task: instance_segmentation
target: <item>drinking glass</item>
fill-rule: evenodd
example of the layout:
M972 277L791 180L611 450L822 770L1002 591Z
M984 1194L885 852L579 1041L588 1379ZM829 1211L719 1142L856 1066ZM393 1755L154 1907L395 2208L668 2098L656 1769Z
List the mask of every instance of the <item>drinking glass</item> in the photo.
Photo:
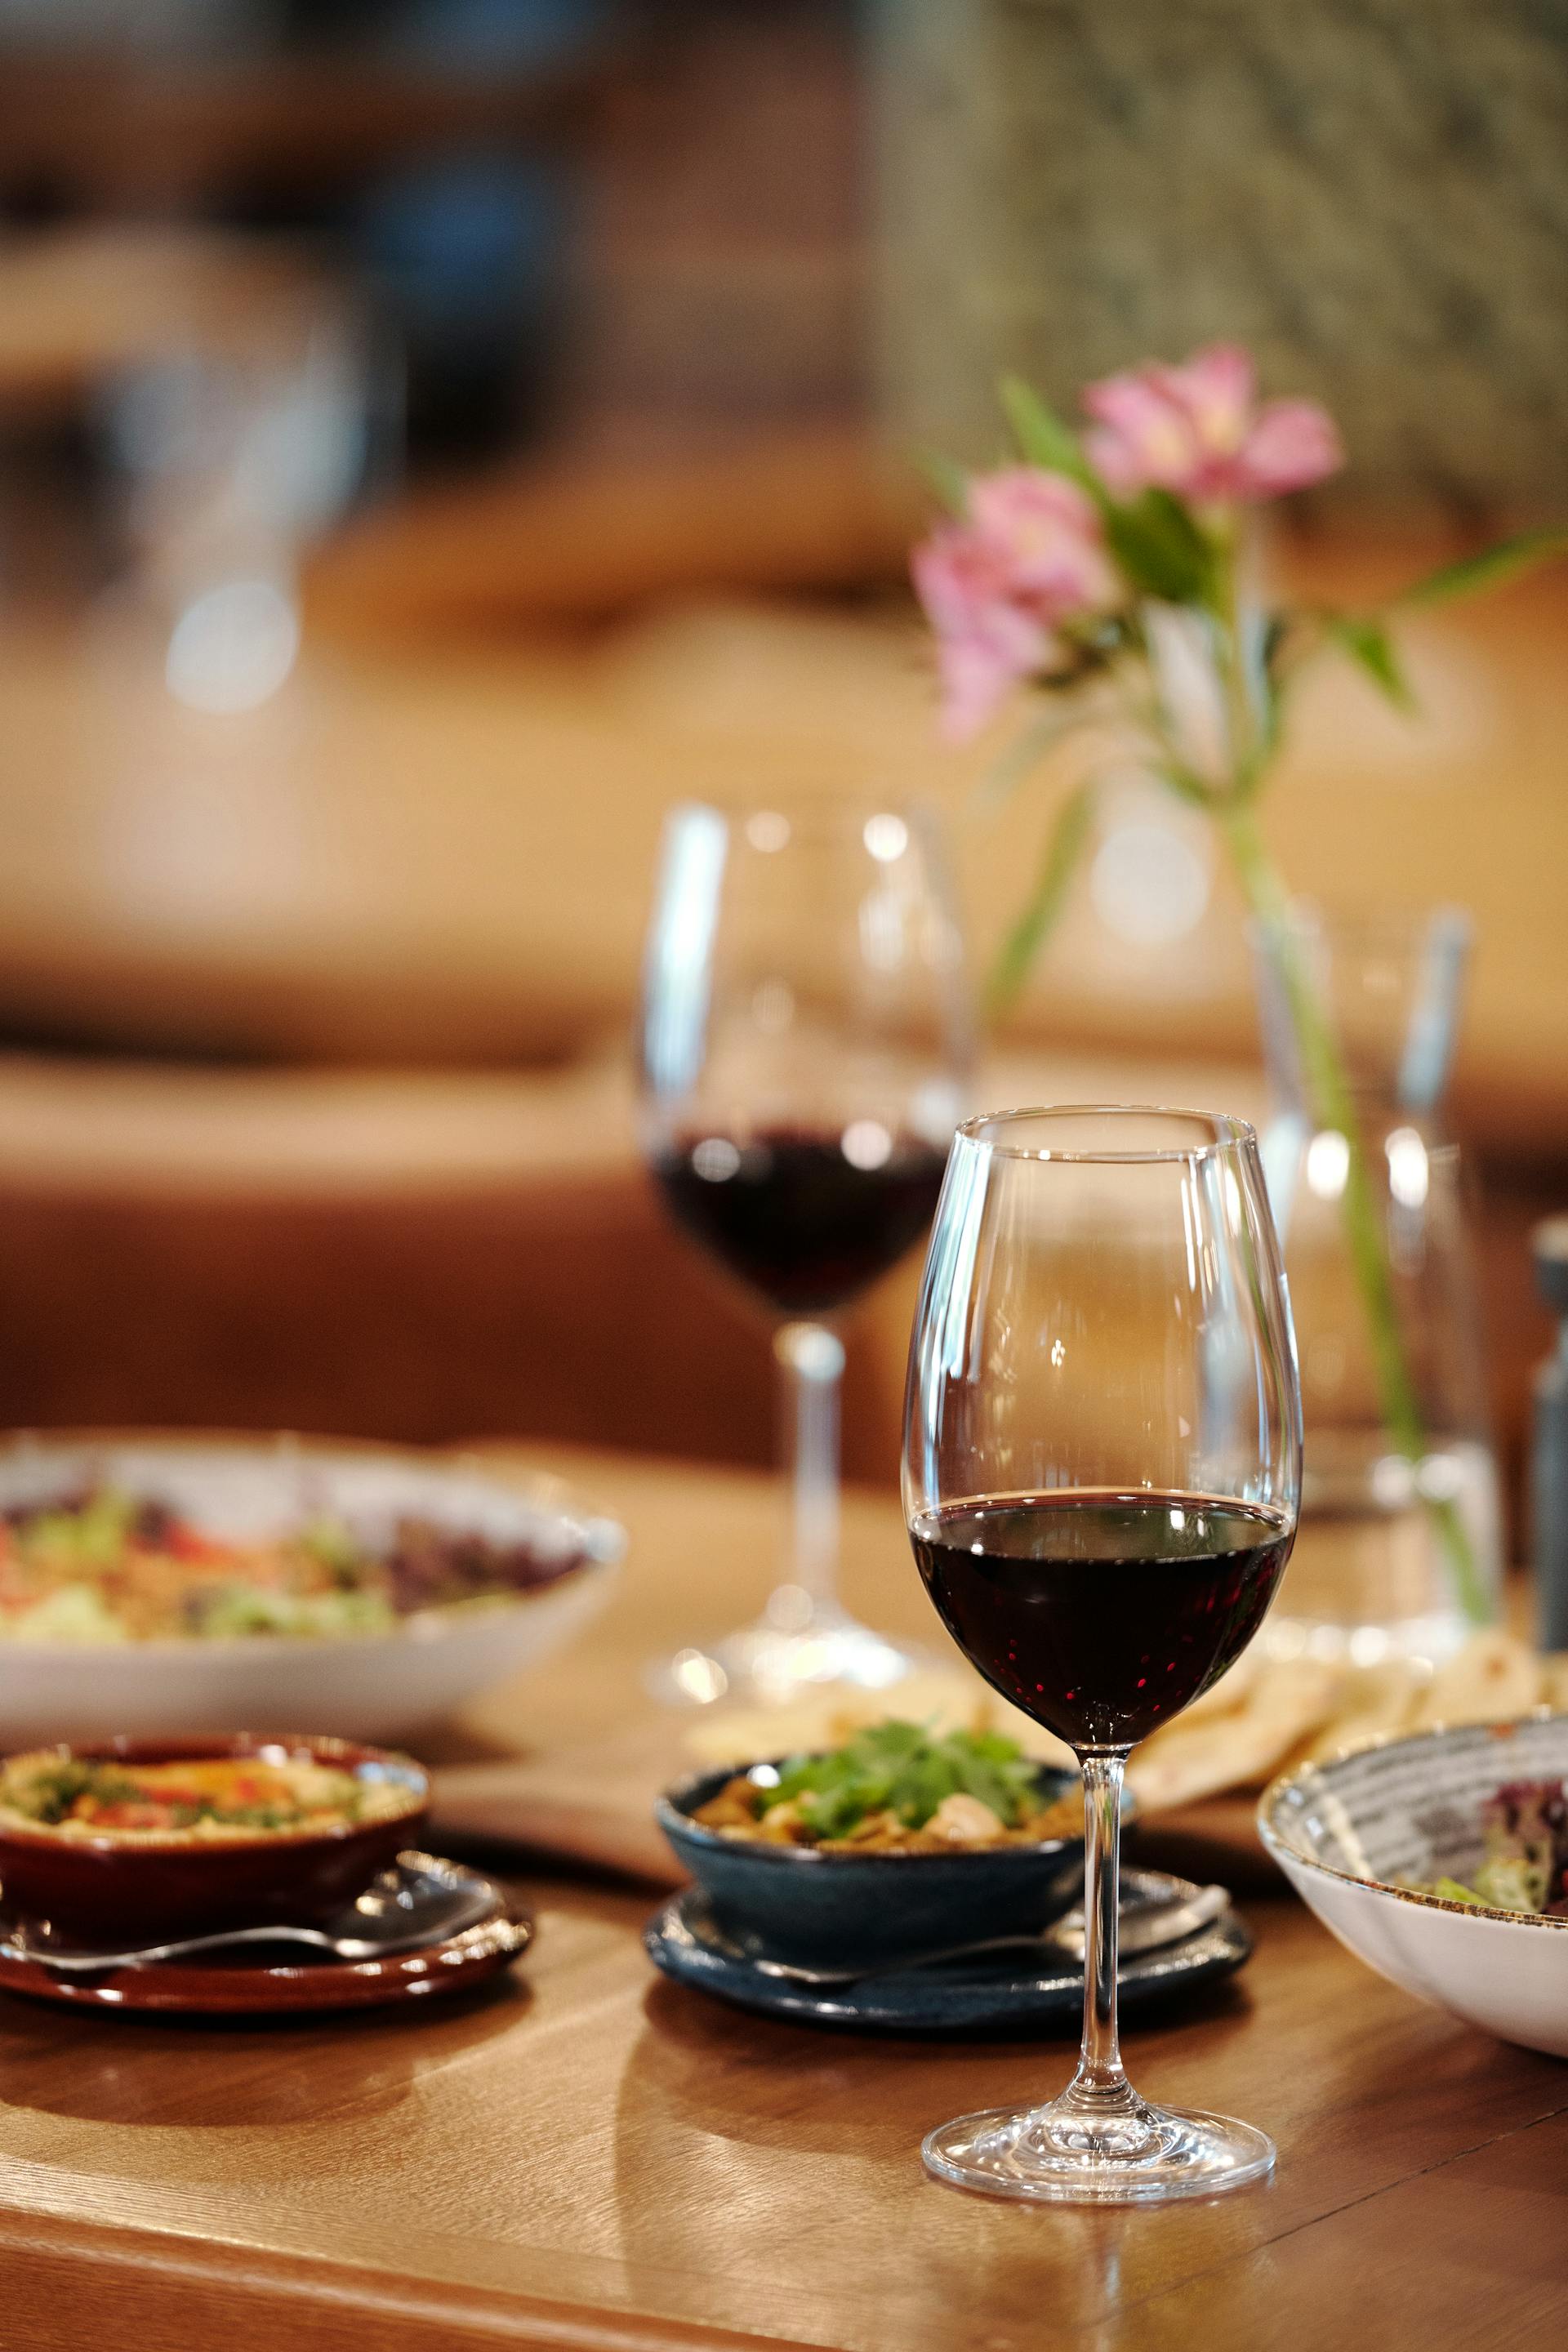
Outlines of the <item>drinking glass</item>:
M784 1390L793 1509L786 1571L759 1622L704 1650L681 1651L661 1675L665 1695L700 1702L736 1694L772 1704L802 1685L837 1680L880 1689L902 1678L915 1654L853 1621L837 1599L839 1382L845 1356L837 1325L852 1302L923 1235L935 1206L968 1065L971 1027L960 929L933 814L890 803L798 794L741 809L684 804L668 819L646 966L642 1033L645 1150L670 1214L770 1318Z
M905 1510L928 1595L957 1643L1002 1696L1074 1748L1083 1771L1086 1833L1084 2028L1079 2072L1053 2102L973 2114L934 2130L923 2144L927 2169L957 2185L1022 2200L1132 2203L1215 2192L1266 2175L1275 2150L1261 2130L1204 2112L1154 2108L1131 2090L1121 2064L1117 2028L1118 1859L1123 1767L1130 1749L1210 1686L1257 1633L1289 1554L1300 1500L1300 1401L1286 1286L1253 1132L1242 1120L1199 1112L1094 1106L1021 1111L972 1120L955 1137L928 1256L912 1341L906 1417Z

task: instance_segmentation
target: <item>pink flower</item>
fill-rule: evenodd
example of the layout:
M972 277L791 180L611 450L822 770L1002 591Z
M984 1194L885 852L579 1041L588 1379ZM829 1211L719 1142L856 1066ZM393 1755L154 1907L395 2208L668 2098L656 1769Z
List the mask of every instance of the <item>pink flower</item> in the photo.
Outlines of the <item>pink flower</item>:
M913 551L912 567L916 589L937 638L945 730L953 740L965 740L984 725L1014 688L1046 664L1052 646L1047 629L1012 599L1007 568L1001 550L968 523L940 527Z
M971 489L971 514L977 531L1005 554L1015 593L1030 601L1044 622L1054 623L1113 604L1117 595L1116 579L1105 553L1099 514L1088 495L1068 478L1028 467L1016 467L976 478Z
M1073 482L1037 468L1015 467L974 480L968 520L942 526L914 551L914 584L937 636L945 730L957 741L977 733L1017 684L1049 667L1058 653L1058 625L1115 602L1118 583L1103 551L1099 516L1092 503Z
M1215 344L1178 367L1152 363L1089 386L1083 405L1096 425L1085 442L1088 455L1111 489L1123 497L1154 486L1202 502L1250 502L1277 496L1323 479L1343 462L1336 427L1324 409L1307 400L1283 400L1257 405L1255 373L1249 354L1236 346Z

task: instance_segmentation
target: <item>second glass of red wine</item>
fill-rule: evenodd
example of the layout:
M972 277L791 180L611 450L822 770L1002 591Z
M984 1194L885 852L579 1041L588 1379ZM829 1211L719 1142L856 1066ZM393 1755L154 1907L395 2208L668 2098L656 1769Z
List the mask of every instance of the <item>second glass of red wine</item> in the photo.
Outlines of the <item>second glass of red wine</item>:
M776 1704L805 1685L840 1681L879 1690L903 1679L916 1654L852 1620L837 1601L839 1318L928 1229L967 1078L972 1032L960 929L934 815L916 808L808 793L738 809L685 804L668 820L646 964L642 1028L645 1150L669 1213L773 1327L793 1501L784 1572L760 1622L667 1663L657 1676L667 1696L704 1703L728 1695Z
M952 1638L1002 1696L1073 1747L1084 1775L1086 1973L1083 2039L1078 2074L1056 2100L968 2115L929 2134L926 2168L950 2183L1019 2200L1125 2203L1208 2194L1261 2178L1273 2167L1273 2144L1253 2125L1144 2102L1122 2073L1117 2033L1118 1858L1123 1764L1134 1744L1174 1717L1226 1671L1258 1632L1292 1548L1300 1496L1300 1400L1286 1288L1251 1128L1226 1116L1118 1107L1023 1111L968 1122L956 1136L930 1249L912 1343L906 1413L905 1504L915 1557L928 1592Z

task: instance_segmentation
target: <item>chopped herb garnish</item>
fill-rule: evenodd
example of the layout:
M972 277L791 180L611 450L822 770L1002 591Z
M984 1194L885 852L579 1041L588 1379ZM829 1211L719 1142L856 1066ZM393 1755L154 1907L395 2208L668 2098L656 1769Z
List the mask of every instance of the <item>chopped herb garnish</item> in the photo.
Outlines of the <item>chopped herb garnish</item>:
M832 1753L792 1757L782 1769L777 1788L763 1792L762 1816L780 1804L797 1800L799 1811L821 1838L843 1838L869 1814L891 1811L907 1829L922 1829L950 1795L965 1794L988 1806L1005 1828L1013 1828L1039 1806L1036 1766L1024 1757L1016 1743L1002 1735L954 1732L935 1739L922 1726L891 1719L864 1731Z

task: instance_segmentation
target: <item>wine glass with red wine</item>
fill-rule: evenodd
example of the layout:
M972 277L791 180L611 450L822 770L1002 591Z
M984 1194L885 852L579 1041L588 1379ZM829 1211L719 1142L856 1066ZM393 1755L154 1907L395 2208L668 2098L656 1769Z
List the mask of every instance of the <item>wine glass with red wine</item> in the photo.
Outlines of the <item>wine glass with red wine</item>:
M1123 1765L1130 1750L1208 1689L1257 1634L1293 1544L1300 1492L1300 1402L1287 1292L1252 1129L1224 1115L1124 1108L1016 1112L971 1121L957 1132L928 1256L911 1349L906 1422L905 1508L920 1573L946 1629L996 1691L1076 1750L1084 1775L1086 1980L1082 2051L1076 2077L1054 2102L966 2116L931 2133L922 2150L929 2171L957 2185L1022 2200L1137 2203L1215 2191L1262 2177L1273 2166L1273 2144L1256 2127L1199 2112L1154 2108L1133 2093L1121 2069L1117 2035L1118 1852Z
M793 1505L786 1568L761 1621L704 1649L682 1651L659 1675L666 1695L704 1703L727 1694L773 1702L807 1685L837 1680L882 1689L905 1675L914 1654L853 1621L837 1600L838 1391L845 1353L837 1326L848 1309L924 1235L936 1204L970 1056L970 1015L960 929L933 816L918 809L816 795L779 798L743 810L682 805L668 819L646 963L642 1034L645 1148L670 1214L770 1321L784 1388Z

